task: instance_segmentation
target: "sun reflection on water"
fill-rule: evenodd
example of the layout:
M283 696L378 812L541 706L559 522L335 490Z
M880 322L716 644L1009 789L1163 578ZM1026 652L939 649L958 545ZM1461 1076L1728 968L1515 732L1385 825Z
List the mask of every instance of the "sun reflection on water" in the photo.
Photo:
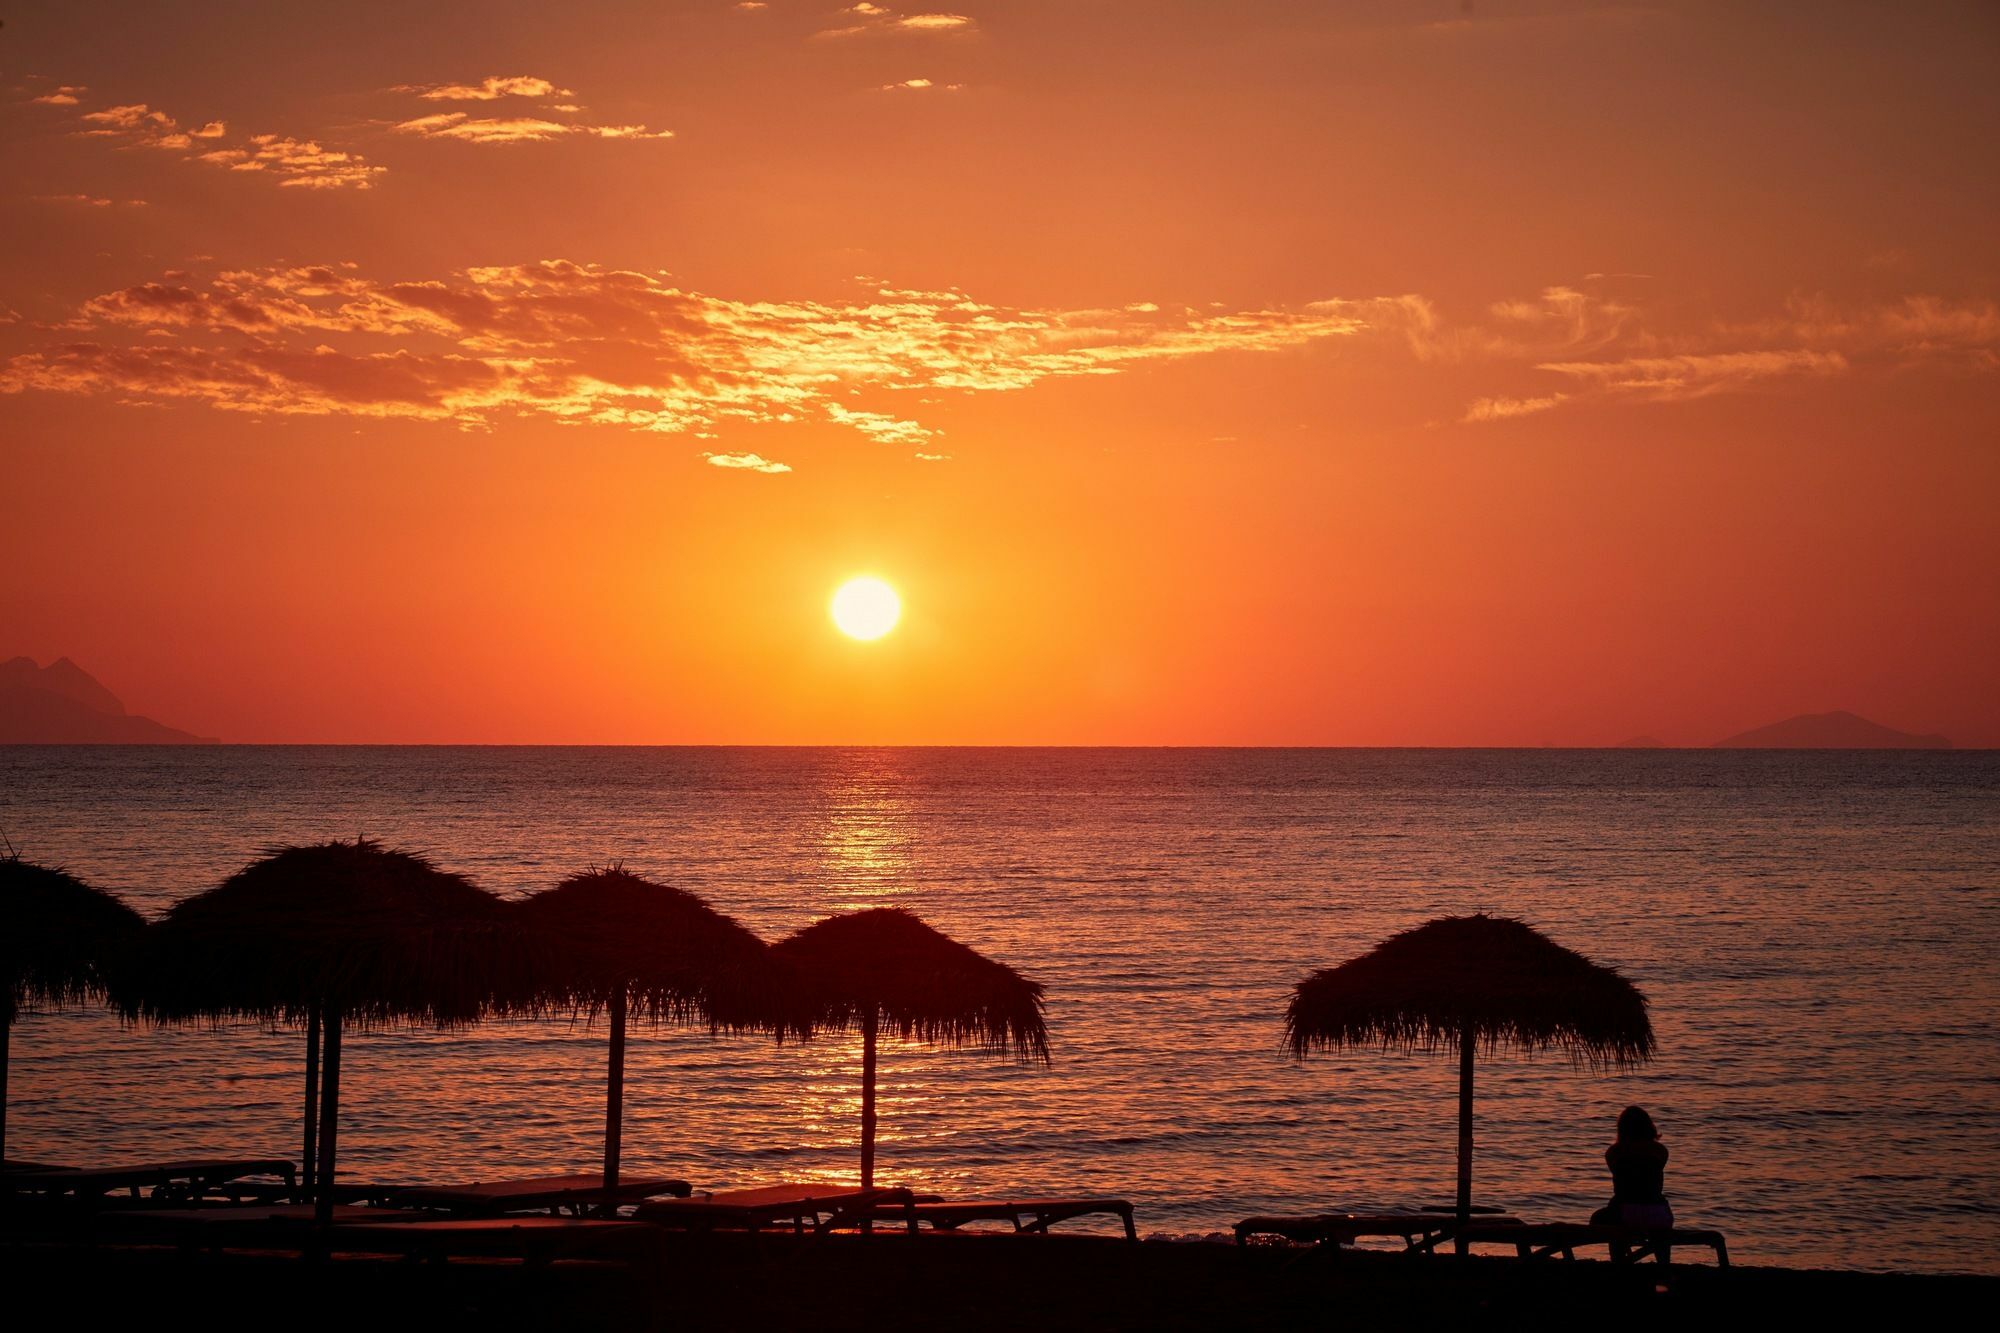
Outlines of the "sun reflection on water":
M910 785L893 752L867 752L844 756L848 760L828 775L822 799L825 819L821 840L822 865L830 894L839 907L856 909L892 903L909 896L914 837L911 825L912 807L905 794Z

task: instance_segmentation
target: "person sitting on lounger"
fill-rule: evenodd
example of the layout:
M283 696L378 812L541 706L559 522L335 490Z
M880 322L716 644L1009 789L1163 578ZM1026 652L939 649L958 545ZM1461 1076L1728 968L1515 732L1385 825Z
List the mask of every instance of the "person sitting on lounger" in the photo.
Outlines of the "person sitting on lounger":
M1613 1179L1614 1191L1610 1204L1596 1212L1591 1219L1594 1225L1617 1225L1637 1227L1672 1227L1674 1218L1663 1191L1664 1172L1669 1154L1649 1113L1637 1105L1627 1107L1618 1118L1616 1140L1606 1149L1605 1158Z

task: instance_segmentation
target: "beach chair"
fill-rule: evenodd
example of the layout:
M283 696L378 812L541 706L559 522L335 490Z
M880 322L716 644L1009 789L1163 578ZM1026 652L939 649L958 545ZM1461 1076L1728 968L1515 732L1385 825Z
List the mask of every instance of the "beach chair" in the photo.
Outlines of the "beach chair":
M1573 1261L1576 1249L1604 1245L1613 1263L1630 1264L1652 1258L1662 1265L1670 1264L1675 1247L1709 1248L1719 1267L1729 1267L1726 1239L1719 1231L1680 1227L1658 1228L1559 1223L1493 1228L1475 1224L1461 1234L1466 1243L1487 1243L1513 1246L1518 1257L1525 1260L1560 1258Z
M818 1234L885 1215L902 1222L913 1235L917 1224L910 1214L916 1197L905 1188L862 1189L799 1183L720 1192L702 1192L685 1199L654 1199L637 1205L634 1218L664 1228L691 1231L738 1230L753 1232L776 1230Z
M1137 1240L1133 1206L1128 1200L1107 1198L1035 1198L1016 1200L944 1200L920 1195L911 1204L874 1207L847 1216L861 1216L871 1221L926 1224L938 1231L955 1231L964 1226L984 1221L1006 1222L1019 1234L1047 1235L1055 1224L1090 1215L1116 1216L1122 1223L1126 1240Z
M656 1255L661 1232L645 1223L610 1219L543 1215L407 1220L369 1220L341 1223L312 1233L313 1244L325 1253L397 1255L411 1260L444 1263L454 1259L512 1259L532 1268L558 1261L584 1260L632 1263Z
M403 1187L370 1198L393 1207L428 1209L468 1217L486 1217L516 1213L542 1212L580 1216L588 1212L605 1212L662 1196L685 1198L692 1192L688 1181L671 1178L629 1178L607 1191L597 1173L490 1181L446 1186Z
M12 1195L98 1203L123 1190L134 1200L141 1198L141 1189L150 1189L153 1203L196 1201L233 1182L255 1176L280 1177L287 1192L296 1188L296 1167L291 1161L280 1159L200 1158L195 1159L89 1167L10 1170L0 1177L0 1188Z
M1244 1219L1233 1226L1237 1245L1246 1245L1253 1235L1275 1235L1294 1242L1332 1247L1351 1245L1362 1239L1398 1239L1407 1253L1424 1254L1435 1253L1440 1244L1458 1239L1474 1227L1508 1234L1523 1223L1507 1214L1487 1213L1469 1223L1463 1232L1454 1214L1423 1210L1402 1212L1259 1216Z
M184 1251L218 1252L224 1249L301 1251L309 1245L316 1207L309 1203L219 1203L207 1207L117 1210L101 1214L92 1228L93 1238L131 1244L171 1246ZM342 1204L333 1209L334 1224L387 1223L424 1220L434 1214Z

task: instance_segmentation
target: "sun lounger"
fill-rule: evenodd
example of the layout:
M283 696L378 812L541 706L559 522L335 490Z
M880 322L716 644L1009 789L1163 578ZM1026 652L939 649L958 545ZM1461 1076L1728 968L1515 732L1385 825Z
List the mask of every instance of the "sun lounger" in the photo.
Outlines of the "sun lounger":
M138 1244L172 1245L185 1250L258 1249L301 1250L309 1243L309 1229L316 1213L313 1204L222 1204L197 1208L119 1210L101 1215L92 1232L100 1238ZM333 1210L334 1224L387 1223L425 1220L435 1214L338 1204Z
M96 1201L122 1190L137 1199L142 1189L151 1188L153 1199L163 1202L196 1199L221 1186L251 1176L280 1176L288 1188L295 1186L296 1168L292 1162L280 1159L202 1158L198 1159L79 1168L56 1168L41 1170L11 1170L0 1177L0 1183L9 1194Z
M1711 1250L1719 1267L1729 1266L1725 1237L1719 1231L1687 1228L1654 1228L1556 1223L1497 1227L1474 1224L1461 1234L1466 1242L1512 1245L1521 1259L1575 1258L1575 1249L1604 1245L1615 1263L1635 1263L1650 1257L1662 1264L1670 1263L1672 1250L1677 1247L1699 1247Z
M869 1208L862 1214L872 1221L927 1224L937 1231L953 1231L968 1224L984 1221L1010 1222L1015 1232L1026 1234L1047 1234L1054 1224L1076 1218L1099 1214L1119 1217L1127 1240L1137 1240L1133 1208L1127 1200L1103 1198L1054 1198L978 1201L946 1201L921 1198L911 1204Z
M621 1181L613 1190L604 1190L601 1175L582 1174L469 1183L462 1185L402 1188L374 1198L391 1206L430 1209L471 1217L532 1212L581 1214L664 1196L687 1197L692 1189L687 1181L669 1178L634 1178Z
M722 1229L756 1231L776 1229L820 1233L863 1220L892 1214L914 1232L917 1224L908 1214L915 1200L910 1190L899 1188L858 1189L800 1183L713 1193L699 1193L687 1199L653 1200L638 1205L634 1217L661 1227L703 1231Z
M1253 1235L1275 1235L1297 1242L1331 1246L1348 1245L1365 1238L1400 1239L1408 1253L1433 1253L1441 1243L1455 1239L1462 1233L1455 1216L1429 1211L1364 1214L1331 1213L1327 1214L1251 1217L1238 1222L1234 1228L1237 1244L1244 1245ZM1523 1224L1506 1214L1488 1214L1466 1225L1507 1233Z
M657 1229L642 1223L607 1219L545 1216L520 1216L429 1220L369 1221L336 1225L315 1234L316 1243L327 1252L400 1255L412 1259L442 1263L455 1258L512 1258L533 1267L559 1260L604 1260L629 1262L656 1253L660 1236Z

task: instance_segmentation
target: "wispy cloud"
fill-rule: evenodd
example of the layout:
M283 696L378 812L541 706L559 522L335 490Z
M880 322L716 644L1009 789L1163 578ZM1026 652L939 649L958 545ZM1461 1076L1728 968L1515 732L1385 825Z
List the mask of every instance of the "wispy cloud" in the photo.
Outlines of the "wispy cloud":
M1050 378L1120 374L1146 364L1221 354L1275 352L1363 332L1371 303L1325 301L1294 309L1019 309L979 302L961 292L872 288L840 303L728 298L677 288L658 275L550 260L539 264L473 269L435 280L378 281L345 264L226 272L200 283L178 273L105 294L81 305L54 342L0 364L0 390L99 394L144 401L191 400L241 412L406 417L483 427L504 416L528 415L659 432L711 432L729 423L789 423L819 416L881 441L915 447L931 440L934 430L891 406L894 398L1016 391Z
M701 455L713 466L728 469L747 470L764 474L779 474L790 473L793 469L787 464L766 459L754 452L736 453L710 453Z
M939 84L928 78L914 78L898 82L880 85L880 90L886 92L955 92L961 90L963 85L957 83Z
M901 419L891 414L848 409L837 403L827 403L826 412L830 419L883 443L914 445L928 443L937 433L914 421Z
M69 194L41 195L36 197L39 202L98 208L107 208L115 206L132 207L145 207L148 201L141 199L126 199L120 200L83 193L71 193Z
M675 136L672 130L653 131L642 125L592 125L556 122L532 117L496 118L472 117L463 112L451 112L416 118L398 123L394 127L397 132L428 138L454 139L477 144L510 144L547 141L579 135L616 139L667 139Z
M370 164L359 154L325 147L315 141L274 134L253 134L233 145L224 143L230 133L226 121L212 120L197 126L183 126L172 115L143 103L116 105L79 114L80 135L135 147L146 147L185 154L193 161L247 173L262 173L283 186L313 189L368 188L386 169Z
M184 128L170 115L142 103L118 105L80 115L85 128L79 132L88 137L106 138L168 150L187 150L193 148L197 140L219 139L227 133L226 123L220 120L210 121L200 126Z
M73 106L79 103L82 95L88 91L87 87L63 85L50 92L36 96L30 99L33 104L57 106Z
M1535 301L1497 303L1483 322L1457 327L1431 316L1412 334L1422 356L1516 365L1569 381L1566 390L1493 395L1471 401L1459 419L1467 424L1500 421L1591 401L1667 403L1751 390L1782 381L1810 382L1847 374L1858 368L1954 367L1981 373L2000 370L2000 308L1991 301L1948 301L1928 295L1857 307L1820 298L1794 298L1770 316L1654 327L1642 309L1553 287Z
M1796 375L1822 376L1838 374L1849 369L1847 358L1840 353L1796 349L1781 351L1755 351L1631 358L1622 360L1542 363L1537 369L1571 377L1598 391L1639 396L1654 401L1682 400L1742 389L1757 381Z
M441 101L492 101L510 97L527 99L570 98L576 95L544 78L533 76L487 76L476 84L452 83L429 85L400 85L392 91L414 94L426 100Z
M1489 422L1530 415L1552 409L1566 400L1567 394L1558 393L1541 397L1528 398L1493 397L1477 399L1469 405L1460 419L1464 423Z
M654 130L642 124L595 123L581 120L557 120L549 117L579 115L583 108L571 102L549 100L574 98L576 94L544 78L529 76L489 76L477 84L405 85L391 91L414 94L426 101L489 102L507 98L543 103L530 109L535 114L484 116L460 110L437 112L405 119L393 124L395 132L427 139L444 139L482 145L508 145L549 141L581 136L609 139L673 139L673 130Z
M325 148L315 141L263 134L250 136L247 147L214 149L199 155L202 161L241 172L268 172L275 176L281 186L315 189L366 188L386 169L368 164L359 155Z
M835 39L887 33L958 35L970 34L978 29L975 20L968 16L949 12L926 12L906 14L864 0L859 3L840 9L835 16L833 25L817 32L815 36L822 39Z

